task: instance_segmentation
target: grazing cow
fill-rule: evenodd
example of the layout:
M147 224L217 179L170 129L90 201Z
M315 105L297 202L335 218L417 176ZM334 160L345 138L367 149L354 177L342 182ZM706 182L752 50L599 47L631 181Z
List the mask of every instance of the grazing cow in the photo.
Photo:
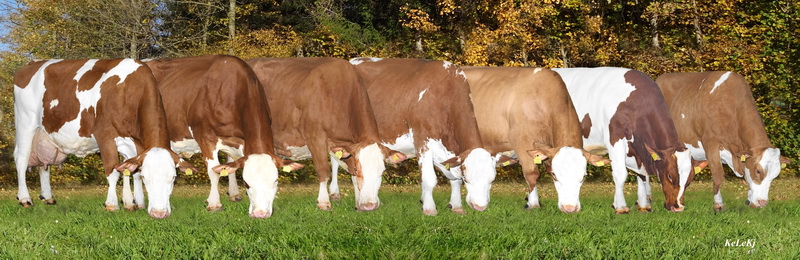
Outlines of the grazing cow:
M491 184L497 174L492 156L484 148L474 115L469 89L465 76L459 67L447 61L438 61L406 59L355 58L350 61L355 66L365 83L379 129L381 142L389 148L413 157L418 156L422 180L422 193L421 198L423 212L428 215L436 215L437 211L433 200L432 191L437 183L434 166L444 173L451 183L451 198L449 206L455 213L464 214L461 201L461 185L463 180L467 189L466 203L476 210L483 211L488 206Z
M616 214L629 212L623 192L623 185L628 174L626 166L638 174L638 207L641 212L651 212L649 179L647 173L654 174L661 180L662 190L665 195L665 208L673 212L678 212L684 210L683 195L686 187L691 181L694 174L689 153L679 140L673 123L663 97L656 83L645 74L631 69L602 67L604 68L586 68L554 69L563 79L567 87L581 124L584 144L584 149L595 154L608 153L611 164L615 186L615 199L613 204Z
M486 149L499 160L504 155L513 153L523 168L524 175L529 185L526 209L539 207L539 199L536 190L536 182L539 176L538 164L549 158L549 164L558 196L558 207L562 212L571 213L580 211L579 193L586 171L587 160L593 164L602 166L610 161L584 151L580 125L565 85L559 75L551 70L539 68L489 67L465 67L464 69L471 91L476 120ZM510 165L513 161L506 160L499 165Z
M239 168L243 169L242 178L245 182L248 196L250 200L249 215L255 218L268 218L272 213L272 203L277 192L278 176L278 169L288 171L300 168L302 165L284 161L275 155L268 107L263 90L254 73L244 61L232 56L214 55L184 58L151 60L146 63L152 70L158 83L158 88L163 98L172 149L182 156L189 157L194 153L201 152L206 162L211 187L207 202L207 210L214 211L221 210L218 186L220 175L224 176L228 175L230 180L229 194L234 201L238 192L234 172ZM217 154L221 151L234 160L220 166Z
M379 144L378 130L367 93L355 69L345 60L334 58L263 58L247 60L262 83L270 107L273 120L272 128L275 135L278 154L294 160L300 160L312 157L320 183L320 188L317 201L319 209L331 210L330 199L326 185L331 176L329 169L333 169L334 177L338 169L338 160L342 161L352 174L355 193L356 209L363 211L375 210L380 204L378 193L385 167L384 158L391 158L395 163L406 159L404 155L389 151ZM338 187L336 183L331 183L334 198L338 198ZM332 167L328 161L329 156L333 162Z
M105 203L106 210L118 210L116 183L122 171L126 179L136 168L114 169L119 163L118 155L141 166L141 171L134 175L147 177L145 183L149 196L148 213L155 218L165 218L171 213L169 198L172 191L178 157L168 149L169 145L165 114L155 81L149 68L139 61L128 59L109 60L42 60L32 62L18 70L14 77L16 134L15 157L19 184L18 199L21 205L30 207L31 201L25 181L26 168L39 167L42 190L41 198L49 204L55 204L50 188L48 166L61 164L68 153L81 157L100 151L109 184L107 199ZM123 189L123 198L127 209L136 209L128 186ZM143 194L137 203L144 204Z
M788 159L780 155L780 151L771 144L747 82L740 74L728 71L694 73L668 73L658 78L657 82L662 91L675 123L680 140L688 147L693 159L707 162L712 172L714 185L714 211L723 210L723 204L720 189L724 176L722 163L727 164L738 177L744 177L749 187L748 197L745 202L752 207L763 207L767 205L770 183L780 174L781 164L789 163Z

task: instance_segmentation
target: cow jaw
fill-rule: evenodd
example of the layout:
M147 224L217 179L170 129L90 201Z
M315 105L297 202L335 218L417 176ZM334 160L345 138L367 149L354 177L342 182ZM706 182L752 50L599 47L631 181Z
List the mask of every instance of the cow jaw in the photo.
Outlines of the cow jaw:
M751 207L763 207L767 206L769 189L772 181L779 175L781 169L780 152L778 148L768 148L763 151L760 159L757 163L765 172L761 174L766 174L759 184L752 178L751 174L754 174L755 168L753 169L746 167L744 177L749 187L748 196L746 203Z
M359 190L358 197L355 198L358 210L365 211L371 211L376 209L380 204L378 193L382 180L382 175L385 170L384 159L386 158L376 142L363 148L356 154L356 158L358 161L361 168L358 172L361 172L361 183L357 184Z
M481 148L475 148L467 156L462 166L464 170L463 176L467 192L466 200L468 205L474 209L480 211L485 210L488 205L490 198L490 191L492 183L496 176L496 170L493 158L488 151Z
M278 177L278 171L275 162L272 157L266 154L250 154L244 163L242 178L248 186L247 193L250 200L249 213L251 217L258 218L266 218L270 216L272 212L272 204L277 193Z
M684 209L685 205L683 205L683 196L685 192L686 188L692 180L691 176L692 172L692 164L691 153L688 149L682 152L674 152L677 159L679 179L681 181L679 182L680 188L677 197L677 202L680 209Z
M554 181L555 186L558 196L558 205L560 210L565 213L575 213L580 211L580 203L579 199L580 189L586 174L586 167L587 161L581 150L573 147L562 147L553 157L551 163L552 171L555 176Z
M173 188L176 172L176 166L170 154L166 149L156 147L150 149L145 156L141 168L141 175L148 193L148 211L151 217L160 219L168 217L171 212L170 201L169 201Z

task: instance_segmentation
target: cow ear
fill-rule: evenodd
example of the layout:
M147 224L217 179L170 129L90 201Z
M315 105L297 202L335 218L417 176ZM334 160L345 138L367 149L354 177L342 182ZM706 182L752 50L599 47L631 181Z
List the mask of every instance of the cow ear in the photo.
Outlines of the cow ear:
M699 161L693 159L692 162L693 166L693 170L695 173L696 174L702 171L708 165L708 161L705 160Z
M180 159L177 165L178 170L186 175L192 175L194 171L195 172L199 172L200 171L196 168L190 163L182 159Z
M787 164L793 163L791 162L793 161L788 158L781 155L779 160L781 164L781 168L785 168Z
M547 159L548 157L544 151L536 149L537 150L531 150L527 151L528 155L532 157L534 161L535 164L541 164L543 160Z
M133 172L141 165L142 165L144 156L142 155L145 153L140 153L140 154L134 157L129 159L118 165L114 168L119 172L124 174L124 175L128 175ZM127 170L127 174L126 173Z
M350 157L351 155L351 154L346 148L342 147L335 147L331 149L331 151L336 158L341 159L346 159Z
M610 160L590 153L589 152L584 150L583 154L589 164L600 167L605 166L610 164Z
M305 166L304 164L298 163L290 160L286 160L279 158L276 157L275 160L277 162L279 170L285 172L290 172L298 170L304 168Z
M653 161L657 161L661 160L661 155L650 147L645 143L644 145L650 156L653 160Z
M395 164L400 163L406 160L407 156L404 154L400 152L391 149L385 146L381 145L379 145L381 151L385 157L385 162L388 163Z
M499 159L497 159L496 166L497 167L501 167L511 165L518 163L518 160L508 156L504 155L500 155Z
M740 154L739 155L737 160L741 162L746 162L747 159L753 156L751 152L744 152Z
M241 168L244 163L246 157L248 156L246 156L237 160L216 166L212 168L213 171L221 176L228 176L229 173L234 172L238 169Z
M451 168L460 166L462 163L462 159L459 157L461 156L456 156L442 162L441 164L448 170Z

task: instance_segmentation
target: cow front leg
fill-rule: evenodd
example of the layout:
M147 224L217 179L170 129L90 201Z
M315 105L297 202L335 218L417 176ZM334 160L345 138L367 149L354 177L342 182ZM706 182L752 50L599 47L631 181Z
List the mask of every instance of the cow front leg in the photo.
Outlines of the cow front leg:
M39 198L49 205L54 205L57 203L53 197L50 182L50 174L49 167L45 166L40 168L40 177L41 193Z
M206 201L207 205L206 209L210 212L217 212L222 210L222 205L220 200L219 189L219 182L220 174L214 171L213 168L220 165L218 158L218 150L212 151L210 159L206 159L207 171L211 187L210 188L209 195Z
M107 198L104 204L104 209L107 211L115 211L119 209L118 202L118 198L116 192L116 185L119 179L119 172L114 170L107 176L108 184Z
M706 142L704 148L709 168L712 174L713 187L714 201L713 206L713 210L716 212L722 211L724 209L724 205L723 200L721 194L721 186L724 180L724 168L723 168L720 156L720 146L715 143L711 142Z
M130 183L130 174L128 175L123 174L122 180L123 184L122 193L122 197L124 208L129 211L135 211L137 206L134 202L132 191Z
M333 155L329 155L331 164L331 181L329 186L330 188L330 199L335 201L336 200L340 200L341 198L338 182L338 176L339 162ZM353 184L357 190L357 184L355 181L355 177ZM356 198L360 197L356 194Z
M332 207L327 187L328 181L330 178L331 173L329 170L331 166L329 160L329 149L327 145L327 140L313 140L312 142L308 142L308 147L311 154L319 182L319 190L317 200L317 207L321 210L332 210Z
M421 185L422 189L421 198L423 212L425 215L434 216L438 214L432 194L433 190L437 183L436 174L433 165L433 159L429 148L428 150L419 156L419 162L421 174Z
M617 214L622 214L629 213L630 209L628 208L624 194L624 185L628 174L626 166L627 142L623 139L616 143L609 152L609 157L611 161L612 170L612 174L615 186L615 193L614 202L612 206Z
M243 200L242 196L240 193L238 184L236 176L236 172L230 172L228 176L228 189L227 193L231 202L238 202ZM233 162L234 160L232 157L228 156L227 158L227 162Z
M651 200L648 191L649 186L648 184L649 178L646 172L642 171L643 173L639 176L637 176L637 191L638 197L637 204L639 212L646 213L652 212L652 207L650 204Z
M454 213L462 215L465 215L466 213L462 206L462 198L461 193L462 179L457 179L455 180L450 180L451 192L450 203L446 206Z
M141 174L141 172L136 172L133 176L133 189L134 201L133 201L137 208L142 209L146 208L145 207L145 199L143 187L143 182Z

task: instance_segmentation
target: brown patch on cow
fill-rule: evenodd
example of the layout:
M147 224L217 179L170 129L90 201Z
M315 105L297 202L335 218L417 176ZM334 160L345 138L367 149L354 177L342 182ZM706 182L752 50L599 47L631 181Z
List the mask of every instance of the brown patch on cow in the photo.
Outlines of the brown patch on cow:
M99 79L106 73L110 70L117 66L123 60L98 60L90 70L83 74L78 83L78 91L86 91L92 89L96 84ZM117 77L118 81L120 79Z
M80 128L78 132L79 136L84 137L89 137L91 136L95 121L95 107L90 107L82 111L81 114Z
M76 94L77 88L77 82L73 79L77 71L87 60L66 60L50 65L44 71L44 78L45 91L42 99L44 108L42 124L48 133L57 132L66 123L76 119L80 111L80 102L77 98ZM54 100L58 100L57 106L51 107Z
M13 80L14 84L23 89L28 85L33 76L47 60L41 60L35 61L30 62L26 65L18 70L14 75Z
M588 138L590 135L592 125L591 118L590 119L588 112L583 118L580 123L581 123L581 127L582 133L583 138Z

